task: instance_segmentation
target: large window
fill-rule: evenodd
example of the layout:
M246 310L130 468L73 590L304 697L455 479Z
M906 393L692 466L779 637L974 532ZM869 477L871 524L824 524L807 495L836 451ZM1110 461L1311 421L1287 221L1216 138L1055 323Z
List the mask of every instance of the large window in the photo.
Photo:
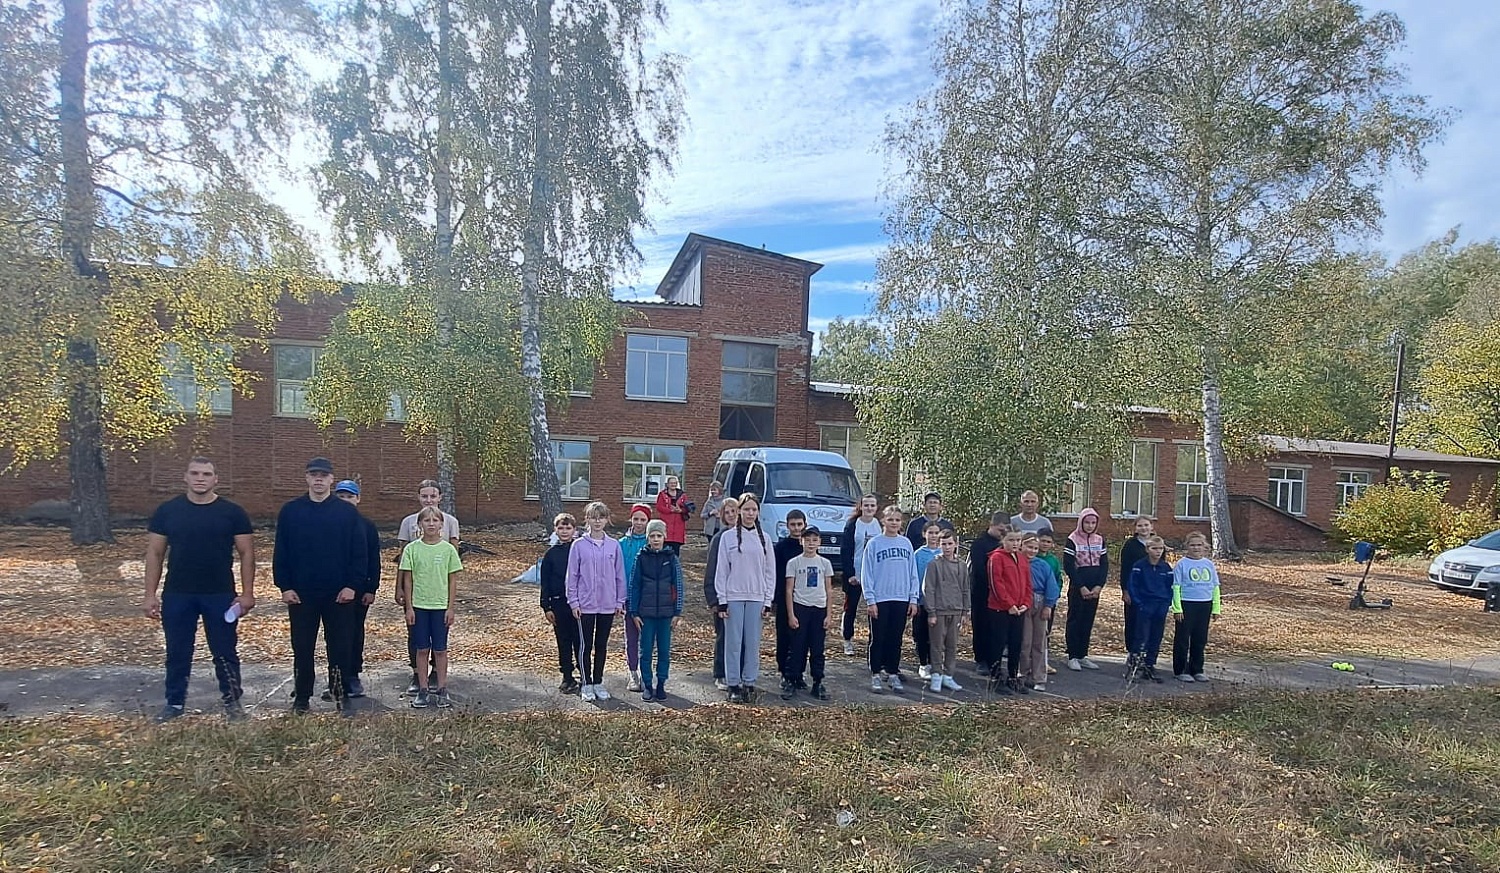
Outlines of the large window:
M766 344L727 341L723 343L722 362L720 439L765 442L775 442L775 418L777 346Z
M627 334L626 397L631 399L681 401L686 400L688 339L684 337L642 334Z
M825 451L835 452L843 456L854 470L862 493L874 493L875 462L865 437L863 428L858 426L832 425L820 425L820 448Z
M1063 468L1062 472L1050 480L1050 489L1055 495L1055 507L1045 514L1055 516L1078 516L1090 503L1090 476L1088 466L1076 462ZM1043 510L1049 508L1044 495Z
M275 414L286 416L310 416L314 411L307 399L308 385L317 372L317 364L321 351L321 347L302 345L275 345L274 350L275 382Z
M1157 443L1153 441L1139 440L1132 442L1122 457L1114 463L1111 493L1111 515L1118 516L1155 515L1157 452Z
M652 499L665 488L665 481L668 476L682 477L685 457L685 447L677 445L638 444L624 444L624 497L628 502Z
M1336 498L1337 506L1341 508L1360 497L1373 481L1373 473L1368 470L1338 470L1336 474L1336 483L1337 491Z
M1181 519L1205 519L1209 517L1209 493L1205 451L1201 443L1177 445L1175 516Z
M1298 467L1276 466L1268 466L1268 500L1277 507L1293 515L1301 516L1306 514L1306 483L1307 469Z
M554 457L554 465L561 487L562 500L585 501L590 498L590 459L591 443L584 441L554 440L551 444ZM525 485L525 497L537 498L536 486L532 474L528 469Z
M227 378L218 380L215 386L205 391L199 385L194 363L181 353L181 348L177 343L169 342L164 344L162 351L162 362L166 372L163 378L163 384L167 397L167 411L195 414L204 408L213 415L228 415L232 413L232 386ZM215 344L207 350L211 358L217 358L220 363L227 364L232 356L232 349L226 344Z

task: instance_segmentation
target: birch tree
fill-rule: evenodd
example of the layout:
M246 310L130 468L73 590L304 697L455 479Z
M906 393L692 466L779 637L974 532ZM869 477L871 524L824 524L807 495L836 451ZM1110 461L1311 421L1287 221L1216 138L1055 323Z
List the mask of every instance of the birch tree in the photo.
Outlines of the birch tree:
M225 380L249 392L249 375L235 368L232 353L242 324L264 334L274 321L274 303L284 292L308 290L313 260L294 224L268 200L257 175L274 155L298 87L291 34L309 32L313 19L298 0L218 0L194 5L191 13L166 0L38 0L0 6L0 131L5 192L0 195L1 368L12 389L0 394L0 444L11 469L67 451L73 541L82 544L112 540L105 463L106 447L134 447L170 431L194 410L172 410L163 386L169 349L191 360L201 400Z

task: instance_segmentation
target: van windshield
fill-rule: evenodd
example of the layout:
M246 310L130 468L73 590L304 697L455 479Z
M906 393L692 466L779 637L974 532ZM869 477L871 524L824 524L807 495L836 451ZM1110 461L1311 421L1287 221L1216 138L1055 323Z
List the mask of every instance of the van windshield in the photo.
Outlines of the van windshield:
M768 480L765 501L769 503L791 503L851 506L858 502L858 486L852 471L844 468L806 463L775 463L767 466Z

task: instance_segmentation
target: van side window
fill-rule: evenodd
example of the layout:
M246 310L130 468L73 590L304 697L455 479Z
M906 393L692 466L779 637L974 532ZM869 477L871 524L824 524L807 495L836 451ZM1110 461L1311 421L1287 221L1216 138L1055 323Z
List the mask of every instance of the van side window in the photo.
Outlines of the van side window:
M748 461L736 461L727 478L726 494L737 497L746 491L745 482L750 465Z
M760 498L764 500L766 483L765 478L766 473L764 465L758 463L753 463L746 478L745 489Z

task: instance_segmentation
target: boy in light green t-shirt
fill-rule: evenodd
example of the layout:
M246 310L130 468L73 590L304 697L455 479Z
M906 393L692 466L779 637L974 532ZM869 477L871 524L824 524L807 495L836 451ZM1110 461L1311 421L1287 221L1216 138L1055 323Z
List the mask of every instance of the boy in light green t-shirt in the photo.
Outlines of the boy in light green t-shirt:
M409 704L414 708L424 708L433 704L444 708L452 706L446 687L448 668L448 634L455 617L452 607L456 592L456 574L463 568L455 546L443 538L443 513L434 507L425 507L417 516L422 538L408 543L402 553L399 568L399 583L406 614L411 646L416 652L416 675L419 689ZM437 686L435 700L428 689L429 661L436 672Z

